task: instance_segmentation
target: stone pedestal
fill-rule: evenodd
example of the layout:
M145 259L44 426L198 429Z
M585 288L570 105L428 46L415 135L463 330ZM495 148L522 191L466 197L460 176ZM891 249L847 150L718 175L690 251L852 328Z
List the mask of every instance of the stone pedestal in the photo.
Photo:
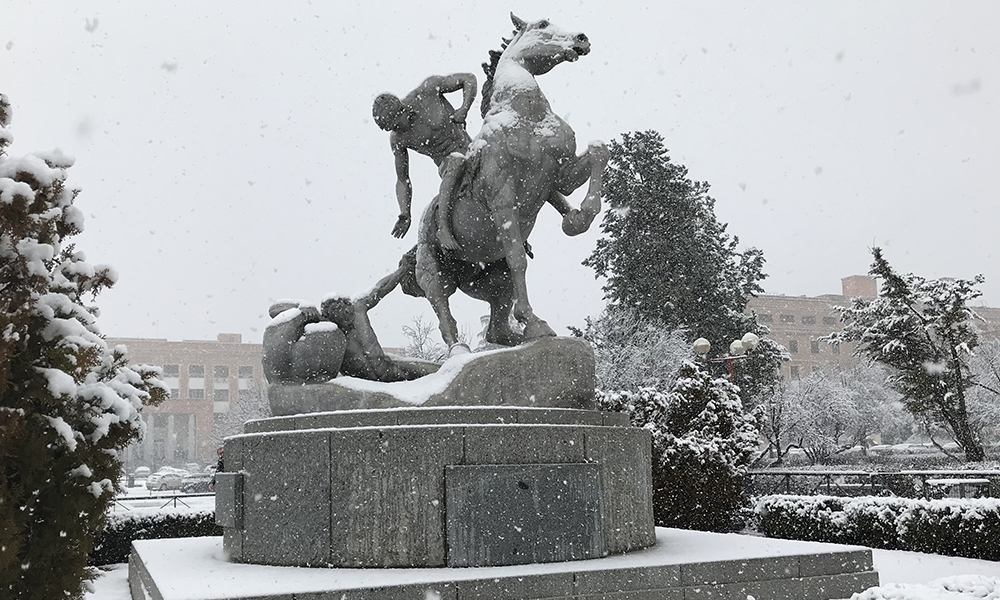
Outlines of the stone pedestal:
M490 566L588 559L644 548L653 544L649 432L627 426L624 415L585 410L502 407L444 407L327 412L250 421L245 434L225 440L227 473L217 474L217 520L224 528L225 549L234 562L292 566L383 567Z

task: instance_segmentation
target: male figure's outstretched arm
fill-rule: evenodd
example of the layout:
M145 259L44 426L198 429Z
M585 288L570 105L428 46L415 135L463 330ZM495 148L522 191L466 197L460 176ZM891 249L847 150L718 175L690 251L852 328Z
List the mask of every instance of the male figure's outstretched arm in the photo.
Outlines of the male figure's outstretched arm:
M402 238L407 232L411 224L412 186L409 173L409 158L408 149L394 132L389 138L393 153L397 180L395 186L395 190L399 211L398 217L391 234L397 238Z
M408 253L403 256L398 268L393 272L379 280L372 289L356 301L363 303L362 304L367 312L376 306L380 300L397 287L402 279L408 271L412 272L415 267L415 256Z

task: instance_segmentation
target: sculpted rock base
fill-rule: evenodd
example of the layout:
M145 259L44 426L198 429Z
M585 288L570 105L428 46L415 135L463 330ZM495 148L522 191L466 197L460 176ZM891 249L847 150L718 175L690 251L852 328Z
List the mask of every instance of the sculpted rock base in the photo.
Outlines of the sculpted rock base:
M514 348L462 355L451 358L435 373L413 381L386 383L343 377L322 384L272 385L269 389L269 401L274 416L341 410L424 406L520 406L595 410L595 367L593 351L586 341L576 338L557 337L540 339Z

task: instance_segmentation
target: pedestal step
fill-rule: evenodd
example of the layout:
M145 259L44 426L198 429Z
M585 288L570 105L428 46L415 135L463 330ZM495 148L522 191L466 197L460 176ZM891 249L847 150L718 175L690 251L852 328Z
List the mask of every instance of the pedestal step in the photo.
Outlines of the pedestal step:
M657 528L655 546L633 553L591 560L514 566L469 568L361 569L275 567L228 562L219 537L134 541L128 576L134 600L385 600L531 600L552 599L601 600L746 600L749 595L759 600L828 600L844 598L879 584L868 548Z

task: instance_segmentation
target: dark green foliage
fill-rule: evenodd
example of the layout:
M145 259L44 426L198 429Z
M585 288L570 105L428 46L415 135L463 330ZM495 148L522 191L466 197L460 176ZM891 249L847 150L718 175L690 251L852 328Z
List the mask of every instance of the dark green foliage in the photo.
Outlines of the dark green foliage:
M977 383L970 363L973 351L980 343L972 321L976 317L966 303L982 294L974 287L983 282L982 275L970 280L928 280L912 274L902 275L895 272L884 258L880 248L874 248L870 274L881 279L880 297L873 299L855 298L851 307L840 309L845 325L844 330L828 337L831 342L857 342L855 354L887 366L892 370L891 383L902 395L907 409L923 422L943 425L965 453L966 461L983 461L985 453L979 432L971 425L967 403L968 391Z
M894 550L902 550L996 561L1000 559L1000 500L990 498L972 499L919 500L899 498L835 498L819 496L766 496L757 499L758 531L769 537L859 545Z
M216 524L214 511L200 513L169 513L150 516L124 517L112 520L103 530L98 538L90 555L90 564L97 566L102 565L128 562L132 541L139 540L211 536L222 536L222 528Z
M727 235L726 225L717 221L708 183L688 180L686 167L672 163L659 133L652 131L624 133L621 141L610 142L611 159L605 178L604 197L610 205L601 225L604 236L597 241L596 249L584 263L593 268L598 276L606 277L605 296L613 307L633 309L641 319L658 323L669 330L683 330L691 341L703 336L713 344L712 356L726 355L730 342L749 332L762 336L767 332L757 325L753 316L744 313L748 297L763 291L758 282L765 278L763 253L757 248L738 250L738 238ZM774 344L762 346L759 352L737 366L738 380L744 402L752 402L769 391L779 377L780 352ZM728 373L724 365L717 374Z
M743 479L756 447L757 433L755 418L744 413L736 388L726 380L714 378L695 364L684 361L669 394L648 388L633 392L598 393L602 409L629 413L631 424L651 430L653 443L653 495L654 517L657 525L711 531L733 531L742 527L741 515Z
M109 349L96 329L96 308L84 302L115 282L111 268L89 265L82 254L65 241L82 230L82 213L73 205L77 192L65 187L66 171L74 161L58 152L10 158L3 152L11 136L3 127L9 120L9 106L0 94L0 270L4 274L0 282L0 597L23 599L76 598L82 594L84 581L90 577L86 563L96 535L101 529L122 467L117 452L142 434L139 412L144 401L157 402L166 396L153 368L130 367L123 351Z

